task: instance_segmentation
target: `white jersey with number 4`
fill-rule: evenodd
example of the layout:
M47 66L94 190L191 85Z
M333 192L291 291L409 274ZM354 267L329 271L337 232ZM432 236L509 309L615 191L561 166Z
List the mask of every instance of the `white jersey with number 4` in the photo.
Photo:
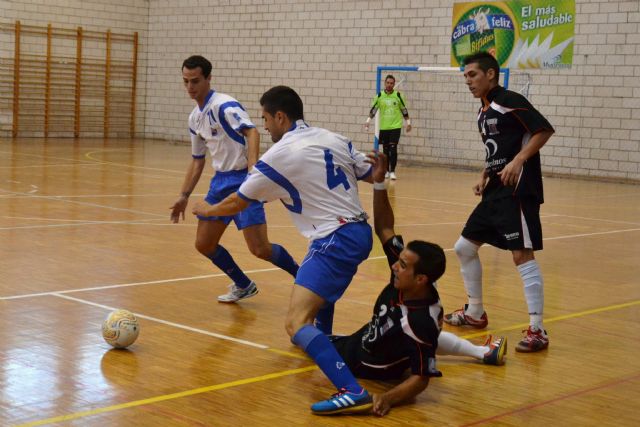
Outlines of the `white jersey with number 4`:
M207 97L203 108L196 106L189 117L189 128L192 145L192 157L197 158L205 158L207 147L211 155L213 168L217 171L225 172L235 170L242 170L247 168L247 149L245 139L242 130L249 128L255 128L243 106L235 99L228 95L211 90Z
M247 200L256 200L266 202L280 199L289 211L296 226L303 235L311 240L325 237L346 223L365 221L367 216L360 203L357 186L357 180L365 178L371 173L371 165L366 162L366 156L354 149L350 141L345 137L321 128L309 127L300 119L283 137L262 156L238 191L239 196Z

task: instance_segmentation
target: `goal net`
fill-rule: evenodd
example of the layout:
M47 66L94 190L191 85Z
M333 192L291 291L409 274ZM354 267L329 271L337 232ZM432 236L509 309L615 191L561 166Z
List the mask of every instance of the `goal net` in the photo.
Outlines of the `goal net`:
M384 89L384 78L391 73L396 79L395 89L400 91L406 102L413 130L407 134L403 128L398 151L399 161L406 163L436 163L460 166L474 166L484 159L484 150L478 145L480 141L476 119L480 101L469 92L460 69L447 67L406 67L378 66L376 93ZM517 70L501 69L500 78L501 85L528 97L532 77L524 71ZM378 147L378 117L376 117L374 148Z

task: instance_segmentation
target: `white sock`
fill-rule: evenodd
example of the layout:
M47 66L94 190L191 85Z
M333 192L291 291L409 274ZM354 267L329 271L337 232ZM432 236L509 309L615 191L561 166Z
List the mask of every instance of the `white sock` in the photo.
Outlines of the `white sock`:
M438 343L437 354L442 355L446 355L467 356L482 360L485 354L490 350L489 347L479 346L472 344L470 341L463 339L452 333L442 331L439 336Z
M527 303L530 317L530 324L533 329L543 329L542 320L544 300L543 287L543 280L539 266L535 259L517 266L523 282L525 298Z
M469 303L465 313L470 316L476 319L480 319L484 311L482 300L482 268L478 253L479 247L461 236L453 247L458 257L461 266L460 270L463 278L465 289L469 298Z

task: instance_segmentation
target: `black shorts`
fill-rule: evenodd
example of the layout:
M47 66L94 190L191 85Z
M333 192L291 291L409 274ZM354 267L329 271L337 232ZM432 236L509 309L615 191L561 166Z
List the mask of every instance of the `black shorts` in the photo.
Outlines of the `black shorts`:
M359 354L361 350L360 345L361 337L356 334L349 336L330 336L328 337L355 377L363 379L381 380L384 381L401 379L409 368L409 363L408 359L388 367L382 368L376 368L363 364L361 355Z
M401 132L401 128L397 128L399 129L380 130L379 135L379 143L383 145L393 143L397 144L399 141Z
M530 198L504 197L480 202L471 214L461 233L466 239L489 244L496 247L507 250L513 250L526 249L541 250L543 246L542 237L542 231L539 212L540 204L536 199Z

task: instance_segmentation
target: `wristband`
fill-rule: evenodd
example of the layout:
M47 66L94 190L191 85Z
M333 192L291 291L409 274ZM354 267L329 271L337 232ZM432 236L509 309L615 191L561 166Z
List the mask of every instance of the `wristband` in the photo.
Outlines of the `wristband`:
M374 182L373 185L374 190L386 190L386 187L384 182Z
M366 122L366 124L369 124L371 120L371 118L369 117L367 117Z
M411 125L411 121L410 119L406 119L406 125L410 126Z

